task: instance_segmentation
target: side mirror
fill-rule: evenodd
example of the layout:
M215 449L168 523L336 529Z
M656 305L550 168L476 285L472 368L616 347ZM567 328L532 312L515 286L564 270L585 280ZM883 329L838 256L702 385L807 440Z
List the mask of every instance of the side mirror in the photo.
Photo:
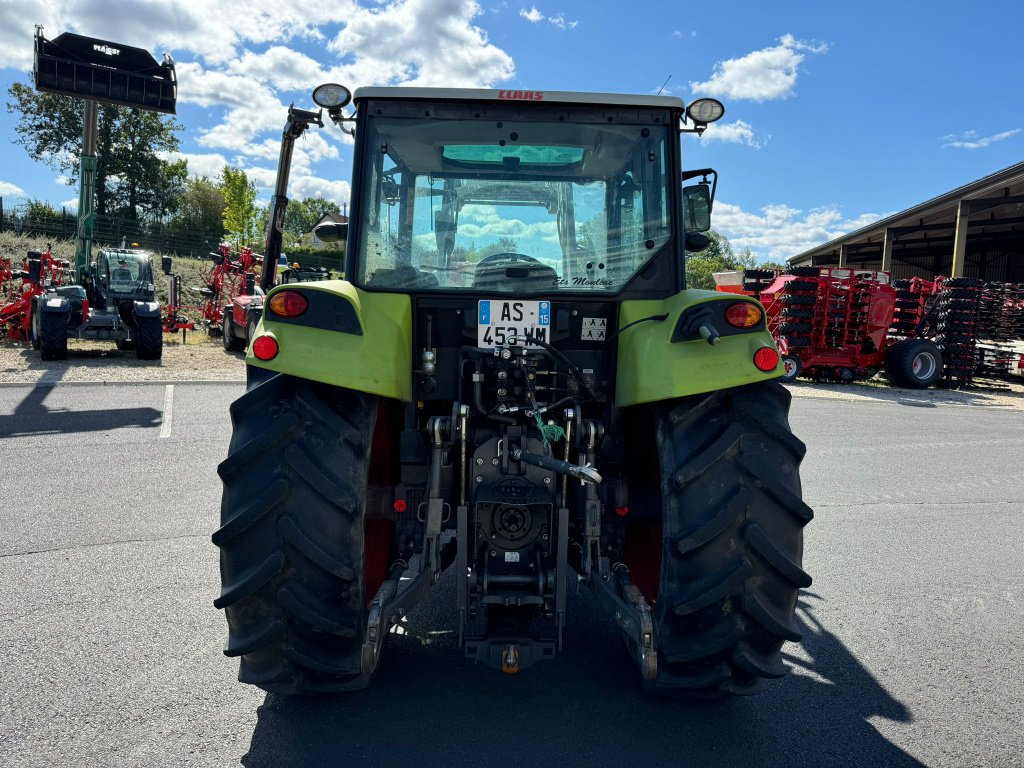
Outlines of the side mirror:
M710 238L705 234L693 231L687 231L685 239L685 251L692 253L698 253L707 249L710 244Z
M711 209L711 197L709 185L705 183L683 187L684 205L684 227L687 232L702 233L709 231L711 227L710 217Z
M314 236L323 242L328 243L334 243L347 240L348 228L348 223L325 222L315 226L313 232Z

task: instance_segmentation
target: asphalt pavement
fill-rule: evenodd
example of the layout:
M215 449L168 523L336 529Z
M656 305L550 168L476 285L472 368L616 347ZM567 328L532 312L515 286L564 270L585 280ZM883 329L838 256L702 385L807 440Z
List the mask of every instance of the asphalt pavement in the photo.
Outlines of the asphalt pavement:
M1024 761L1024 649L1024 535L1024 411L796 398L790 421L809 447L803 470L805 497L817 513L805 534L805 567L816 579L799 601L804 643L786 646L792 674L755 697L694 705L646 696L614 627L585 590L570 599L565 654L515 676L505 676L460 658L454 638L454 585L450 574L390 640L372 688L337 698L281 698L235 682L236 662L221 655L227 626L211 603L220 590L216 549L208 540L218 521L220 484L215 471L229 440L228 404L243 391L241 385L0 387L0 452L4 466L0 515L0 766L545 766L549 765L666 766L1018 766Z

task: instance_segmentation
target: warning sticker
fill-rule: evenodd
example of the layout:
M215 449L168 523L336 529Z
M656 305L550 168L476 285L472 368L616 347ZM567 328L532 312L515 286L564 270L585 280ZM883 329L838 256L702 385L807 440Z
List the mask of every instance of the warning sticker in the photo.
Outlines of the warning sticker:
M606 337L607 323L607 318L596 318L584 317L582 321L581 336L581 340L588 341L604 341Z

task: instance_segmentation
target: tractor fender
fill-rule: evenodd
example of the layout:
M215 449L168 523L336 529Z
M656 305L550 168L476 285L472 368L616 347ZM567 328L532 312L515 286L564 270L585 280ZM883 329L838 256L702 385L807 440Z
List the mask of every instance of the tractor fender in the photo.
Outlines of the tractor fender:
M133 311L136 318L155 317L161 317L161 308L158 302L151 302L135 301L133 304Z
M753 298L729 293L688 289L663 300L626 300L620 305L616 394L616 405L622 407L704 393L776 378L785 373L781 362L771 371L763 372L754 365L754 355L763 347L778 348L763 319L748 330L732 328L724 320L724 309L736 302L752 302L763 310L763 306ZM714 345L692 331L696 324L686 322L698 314L709 319L721 335Z
M412 309L409 295L362 291L344 280L281 284L269 292L263 303L263 313L246 356L247 365L331 385L405 401L412 400ZM306 310L294 317L282 317L271 309L274 296L284 292L298 292L308 303ZM271 336L277 344L277 353L271 360L261 360L253 353L260 336Z
M70 303L67 297L56 294L48 294L35 298L39 304L41 313L50 314L70 314Z

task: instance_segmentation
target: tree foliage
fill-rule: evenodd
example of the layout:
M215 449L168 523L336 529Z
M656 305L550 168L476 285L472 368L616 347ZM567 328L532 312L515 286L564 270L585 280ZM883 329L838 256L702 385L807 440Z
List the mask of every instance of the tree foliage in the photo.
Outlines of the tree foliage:
M716 289L712 273L751 268L755 266L756 260L749 248L745 248L738 255L734 252L727 238L712 230L707 233L711 241L707 250L697 253L687 253L686 264L686 279L688 288L708 290Z
M152 112L108 105L98 105L97 146L97 170L95 202L96 213L132 219L149 217L160 218L172 212L173 202L188 177L185 161L170 162L165 159L167 153L177 151L179 143L176 133L183 127L171 117ZM82 143L84 104L80 99L37 91L29 85L16 82L8 88L7 112L18 116L15 143L23 146L31 158L67 175L73 184L77 184Z
M187 180L178 196L173 217L170 222L171 228L194 231L208 234L212 241L219 241L223 235L225 200L223 190L219 183L206 177L194 177Z
M255 185L249 180L244 170L225 165L220 179L225 205L223 212L223 220L226 237L238 245L245 246L255 244L259 239L259 226L260 212L255 204L256 194Z

